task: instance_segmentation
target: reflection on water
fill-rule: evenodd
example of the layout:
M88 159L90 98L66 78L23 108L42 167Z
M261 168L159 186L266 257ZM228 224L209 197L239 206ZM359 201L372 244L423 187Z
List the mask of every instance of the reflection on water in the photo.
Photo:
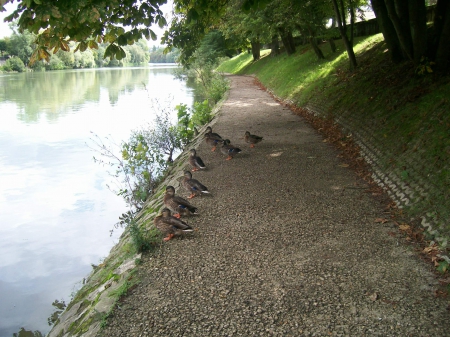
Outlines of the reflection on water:
M192 106L193 90L184 83L174 79L171 68L155 68L110 69L14 74L0 75L0 300L0 336L11 336L23 327L27 330L48 332L47 319L53 311L52 302L56 299L69 301L71 292L76 290L78 282L89 273L92 263L96 264L106 256L120 233L116 232L113 237L109 237L109 231L126 207L121 199L110 192L105 186L110 180L104 168L94 163L92 159L93 154L86 144L92 132L102 137L110 135L118 142L127 139L131 130L152 121L154 113L150 108L151 98L170 99L174 105L182 103Z

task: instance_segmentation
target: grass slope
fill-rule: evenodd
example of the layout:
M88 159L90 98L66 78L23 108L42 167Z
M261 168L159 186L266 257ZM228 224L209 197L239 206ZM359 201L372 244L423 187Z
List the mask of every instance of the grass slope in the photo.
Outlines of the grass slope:
M450 236L450 101L450 86L449 77L433 73L416 76L413 66L407 63L396 65L390 62L382 34L356 39L355 50L359 66L354 72L348 72L348 59L342 43L337 43L338 49L334 54L326 43L321 46L326 58L318 61L310 46L300 46L295 54L289 56L285 54L274 57L270 57L270 51L263 51L260 61L252 62L251 54L244 53L222 63L217 70L221 72L239 74L254 74L262 84L280 98L298 107L308 107L323 118L339 123L347 135L354 135L376 153L376 166L405 190L412 190L411 198L402 205L409 219L433 224L428 229L428 239L438 240L444 248Z

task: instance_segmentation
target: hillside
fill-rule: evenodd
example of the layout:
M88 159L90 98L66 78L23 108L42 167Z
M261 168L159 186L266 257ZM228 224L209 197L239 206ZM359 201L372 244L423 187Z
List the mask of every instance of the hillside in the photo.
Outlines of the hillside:
M309 46L300 46L294 55L270 56L270 51L264 51L260 60L252 62L251 54L244 53L222 63L217 70L222 72L238 74L252 74L273 94L311 122L324 136L324 142L332 142L342 149L346 149L348 164L354 167L367 181L373 181L386 190L399 207L398 215L408 228L408 237L423 240L428 245L438 243L443 252L447 250L447 242L450 237L450 130L450 88L449 77L433 72L429 74L426 61L417 70L407 63L397 65L390 62L382 35L378 35L356 39L355 50L359 65L357 71L348 72L348 60L343 46L338 43L338 51L333 54L327 44L320 45L327 59L319 61ZM442 256L436 264L441 271L447 269L450 260Z

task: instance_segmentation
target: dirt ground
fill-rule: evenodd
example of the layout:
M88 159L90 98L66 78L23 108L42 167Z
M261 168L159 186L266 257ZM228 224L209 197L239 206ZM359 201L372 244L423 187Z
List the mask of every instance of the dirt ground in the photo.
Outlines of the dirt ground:
M212 195L193 198L192 203L199 208L200 215L185 219L195 228L194 234L165 243L158 256L144 256L137 273L141 281L116 307L101 335L106 336L450 336L449 299L436 296L439 283L432 271L432 266L422 261L412 247L393 234L399 230L392 222L378 219L390 219L387 199L373 196L368 186L342 159L338 152L301 118L272 99L270 95L255 84L252 77L230 75L231 89L228 98L212 125L213 130L242 149L242 153L228 162L218 149L214 153L204 141L196 150L208 167L205 171L193 173L193 177L208 187ZM252 148L243 140L245 130L263 137L263 141ZM187 197L188 193L176 185L176 194Z

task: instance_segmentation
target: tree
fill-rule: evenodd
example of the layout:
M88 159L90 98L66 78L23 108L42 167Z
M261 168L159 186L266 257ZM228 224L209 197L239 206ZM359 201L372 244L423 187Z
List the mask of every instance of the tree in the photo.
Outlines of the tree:
M170 51L174 47L180 49L180 55L178 61L185 66L189 64L194 53L198 48L206 33L217 24L226 11L229 0L195 1L191 0L181 1L175 1L175 15L168 30L163 35L161 42L167 45L166 51Z
M56 55L52 55L52 56L46 67L47 69L52 70L61 70L66 69L66 67L63 61Z
M332 0L333 7L335 11L338 26L340 34L344 43L349 59L350 65L350 69L353 69L357 67L356 57L354 52L352 43L348 37L345 27L345 23L346 17L344 8L342 0L340 2L341 6L338 5L337 0Z
M8 50L9 55L13 56L17 56L21 59L24 64L28 64L33 53L34 47L35 47L34 43L36 36L30 32L26 31L22 33L19 33L15 30L9 39Z
M129 63L137 65L141 64L145 64L149 62L150 58L150 54L149 51L146 41L142 39L133 45L129 46L126 47L127 53L130 57Z
M76 68L92 68L96 66L94 55L92 51L93 50L87 50L83 52L78 51L74 53L73 52L74 58L74 62L73 67Z
M162 47L158 48L154 45L150 54L150 62L155 63L175 63L177 60L179 56L179 50L175 48L171 49L173 50L167 53L164 53L165 47Z
M35 34L39 34L36 41L38 47L31 58L32 62L41 59L49 60L51 51L56 52L60 49L70 51L69 41L73 41L77 43L75 51L79 50L82 52L89 48L98 48L98 43L105 42L109 46L105 49L104 57L116 58L120 60L126 56L123 46L133 44L143 37L156 40L156 35L149 27L155 23L162 27L167 24L160 7L167 0L113 0L106 2L102 1L38 0L40 1L24 0L18 3L17 9L9 16L4 19L9 22L18 19L19 32L27 30ZM1 0L0 5L0 11L6 2L10 2L13 0Z
M3 55L7 52L8 46L8 40L10 39L0 39L0 56L5 56Z
M293 11L295 14L293 18L295 25L305 40L309 42L318 59L325 59L324 55L318 44L318 39L326 34L326 24L333 15L332 7L328 1L317 1L313 2L309 1L295 1L292 3L293 7Z
M25 71L26 68L23 62L19 57L15 56L12 57L8 59L7 59L3 67L4 70L8 72L11 71L21 72Z
M75 58L74 53L70 52L65 52L61 50L59 50L56 54L52 55L51 60L51 62L56 55L63 63L66 69L67 68L73 68L75 64Z
M438 0L435 9L435 17L430 37L428 33L426 15L426 4L425 0L412 0L408 1L394 0L371 0L372 6L380 26L391 56L392 61L397 63L406 60L412 61L417 65L426 57L436 62L437 67L443 71L448 71L450 67L450 30L450 6L448 0Z

